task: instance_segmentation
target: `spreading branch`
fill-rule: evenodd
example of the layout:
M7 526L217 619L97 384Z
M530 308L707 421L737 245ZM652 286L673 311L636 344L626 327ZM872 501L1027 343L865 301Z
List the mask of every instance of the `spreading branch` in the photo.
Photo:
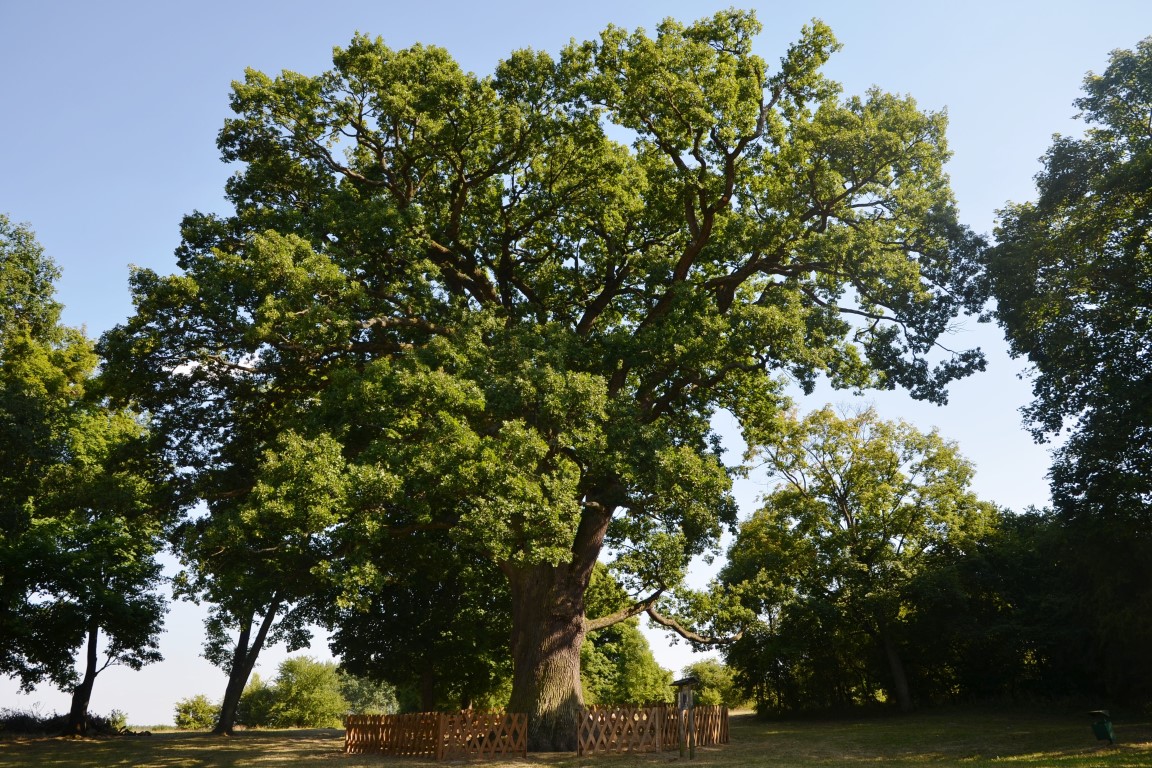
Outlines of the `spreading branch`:
M665 616L657 611L653 604L644 609L648 616L658 624L672 630L682 637L694 643L705 645L723 646L730 645L740 639L743 634L743 629L728 637L711 637L702 635L684 626L674 618Z
M664 589L660 588L650 596L633 604L608 615L594 619L585 618L584 627L587 632L603 629L650 610L655 603L663 593Z

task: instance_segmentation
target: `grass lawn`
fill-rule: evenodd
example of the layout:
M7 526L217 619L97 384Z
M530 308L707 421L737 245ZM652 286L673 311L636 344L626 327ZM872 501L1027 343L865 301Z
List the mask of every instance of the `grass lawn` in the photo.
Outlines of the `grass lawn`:
M904 717L765 722L748 715L735 715L731 722L731 745L700 749L692 765L711 768L782 767L861 768L868 765L1035 768L1152 767L1152 723L1117 720L1117 746L1096 742L1090 730L1091 719L1084 713L1059 714L1010 711L943 710ZM342 730L307 730L303 731L249 731L224 739L184 732L85 740L52 738L0 740L0 768L20 766L178 768L208 766L224 768L275 768L279 766L341 768L400 766L406 768L441 765L431 761L344 755ZM610 768L659 766L680 761L677 752L577 758L574 754L532 754L527 759L485 764L519 768L574 768L600 765Z

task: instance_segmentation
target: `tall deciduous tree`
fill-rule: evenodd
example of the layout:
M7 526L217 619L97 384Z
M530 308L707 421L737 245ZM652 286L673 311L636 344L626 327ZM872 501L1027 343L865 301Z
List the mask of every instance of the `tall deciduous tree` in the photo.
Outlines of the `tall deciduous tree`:
M158 590L163 580L157 556L164 546L165 515L158 511L158 477L143 450L142 429L132 414L112 412L96 404L78 414L71 429L68 460L48 469L37 505L39 533L51 537L53 576L37 596L42 605L68 619L68 628L51 644L54 651L69 658L80 649L81 669L79 680L68 679L72 694L67 731L80 736L86 733L88 708L97 675L111 665L124 665L134 669L163 659L157 646L167 605Z
M310 639L309 622L316 618L314 599L323 593L322 581L315 573L329 551L329 535L337 519L344 492L344 464L337 445L330 439L307 440L291 430L278 434L261 456L237 461L235 468L252 473L240 476L255 483L243 493L214 495L209 501L209 513L187 522L178 529L177 552L185 569L177 576L177 591L182 597L210 602L205 657L229 674L214 734L232 733L241 696L261 651L267 644L283 641L291 651L305 647Z
M97 355L81 331L60 325L60 305L53 299L57 271L29 229L0 216L0 397L0 639L0 672L17 677L26 690L45 680L74 693L67 729L82 736L86 729L88 704L97 674L112 663L136 668L160 658L156 647L165 605L155 591L161 579L156 556L161 547L165 517L161 514L159 473L144 450L142 428L132 413L107 407L94 384ZM80 650L83 675L76 674L74 659Z
M909 589L941 550L958 548L974 540L996 521L996 507L978 500L969 488L973 467L936 433L923 434L907 424L882 421L872 409L843 418L827 407L802 419L780 419L767 441L753 449L779 484L765 499L765 505L741 529L720 579L743 586L748 606L771 620L802 621L806 612L811 623L825 625L827 644L839 637L885 659L888 674L884 687L904 711L913 708L913 697L902 651L903 627L909 612ZM852 674L841 674L838 685L855 686ZM859 644L861 635L871 642ZM842 660L851 660L852 650Z
M1012 353L1030 361L1035 400L1025 411L1039 439L1071 427L1074 436L1058 458L1054 492L1090 505L1147 510L1150 490L1152 402L1148 395L1152 379L1152 255L1147 241L1152 221L1152 184L1148 171L1152 158L1152 37L1133 50L1114 51L1104 75L1088 74L1084 84L1085 95L1075 102L1088 126L1082 138L1057 136L1043 159L1044 167L1036 179L1039 196L1035 202L1010 205L1000 213L996 248L988 250L988 272L997 304L996 315L1007 336Z
M946 382L983 366L979 352L940 353L937 340L958 313L981 306L973 276L980 244L958 225L946 177L945 117L878 90L847 99L818 71L837 45L826 25L815 22L772 68L751 51L760 26L751 13L728 11L687 26L666 20L653 36L610 27L596 41L573 43L558 55L516 51L489 78L463 72L445 50L421 45L397 51L364 36L334 53L334 69L320 75L248 73L233 89L234 111L218 139L224 157L239 169L226 188L235 213L187 217L177 277L138 271L133 278L138 314L103 341L112 365L206 495L243 496L255 483L229 452L235 413L253 417L247 456L259 453L281 429L340 441L353 486L348 508L398 535L417 528L444 528L487 553L508 580L512 608L513 708L531 713L530 748L573 748L580 696L579 651L585 634L650 608L679 581L690 558L715 546L722 525L735 523L735 506L710 416L725 408L747 426L779 406L784 374L808 386L823 373L838 386L906 387L917 397L943 401ZM635 603L626 610L590 621L583 596L597 559L607 546Z
M996 316L1005 331L1012 353L1030 361L1034 400L1025 410L1038 440L1068 431L1067 441L1056 451L1051 476L1054 505L1080 544L1070 554L1085 587L1083 593L1111 670L1106 676L1114 694L1146 698L1152 690L1152 671L1140 649L1152 641L1152 590L1147 589L1152 549L1152 284L1152 174L1152 41L1149 37L1130 50L1114 50L1103 74L1087 74L1083 96L1074 102L1087 126L1082 137L1056 136L1037 177L1037 200L1013 205L1000 212L996 247L988 253L988 271L997 304Z
M65 675L41 657L42 629L49 633L53 618L29 599L53 575L44 561L51 550L51 541L38 536L34 525L36 500L44 473L66 455L68 429L73 407L95 360L80 334L59 324L61 307L54 296L58 270L27 226L19 225L0 214L0 344L0 638L0 672L18 677L26 688L49 675Z

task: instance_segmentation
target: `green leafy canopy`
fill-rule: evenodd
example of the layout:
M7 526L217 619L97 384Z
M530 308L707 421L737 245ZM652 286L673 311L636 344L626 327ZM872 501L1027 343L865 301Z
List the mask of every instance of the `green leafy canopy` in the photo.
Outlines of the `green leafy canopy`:
M916 397L943 402L948 381L983 368L979 350L948 352L936 343L959 313L979 311L984 299L976 274L981 241L959 225L945 174L945 117L878 90L847 99L819 70L838 45L826 25L813 21L775 65L752 53L760 25L751 12L729 10L688 25L668 20L649 33L608 27L597 40L571 43L557 54L516 50L486 77L463 71L445 50L422 44L399 50L362 34L334 52L332 69L318 75L248 73L233 88L231 117L218 136L222 157L238 169L226 187L233 213L185 217L178 275L133 274L137 314L101 341L121 393L146 408L191 498L205 498L214 517L256 507L286 433L325 450L303 451L297 477L336 477L320 465L340 455L331 526L307 530L309 574L350 556L360 564L336 571L353 592L373 578L372 564L393 537L440 530L493 562L510 581L516 638L539 620L584 622L583 595L602 549L615 554L615 573L641 609L679 584L690 558L713 549L737 512L711 416L724 409L735 415L749 439L783 404L787 379L810 388L819 375L842 387L905 387ZM526 657L516 659L520 701L530 686Z

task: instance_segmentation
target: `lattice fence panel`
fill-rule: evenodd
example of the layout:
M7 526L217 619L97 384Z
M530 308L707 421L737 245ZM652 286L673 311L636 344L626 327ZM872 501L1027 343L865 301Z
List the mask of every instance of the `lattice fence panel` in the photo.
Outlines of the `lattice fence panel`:
M527 714L465 711L458 714L447 714L444 719L443 748L441 757L445 759L467 757L491 758L509 755L525 756L527 752Z
M728 710L722 706L697 706L690 719L687 710L678 710L670 705L639 708L589 708L582 712L578 734L578 753L584 754L676 750L680 747L681 722L694 725L695 746L710 746L728 743Z
M665 712L663 707L639 708L621 707L617 708L597 708L587 709L582 712L578 734L578 755L608 752L628 752L661 751L664 731L663 723Z

